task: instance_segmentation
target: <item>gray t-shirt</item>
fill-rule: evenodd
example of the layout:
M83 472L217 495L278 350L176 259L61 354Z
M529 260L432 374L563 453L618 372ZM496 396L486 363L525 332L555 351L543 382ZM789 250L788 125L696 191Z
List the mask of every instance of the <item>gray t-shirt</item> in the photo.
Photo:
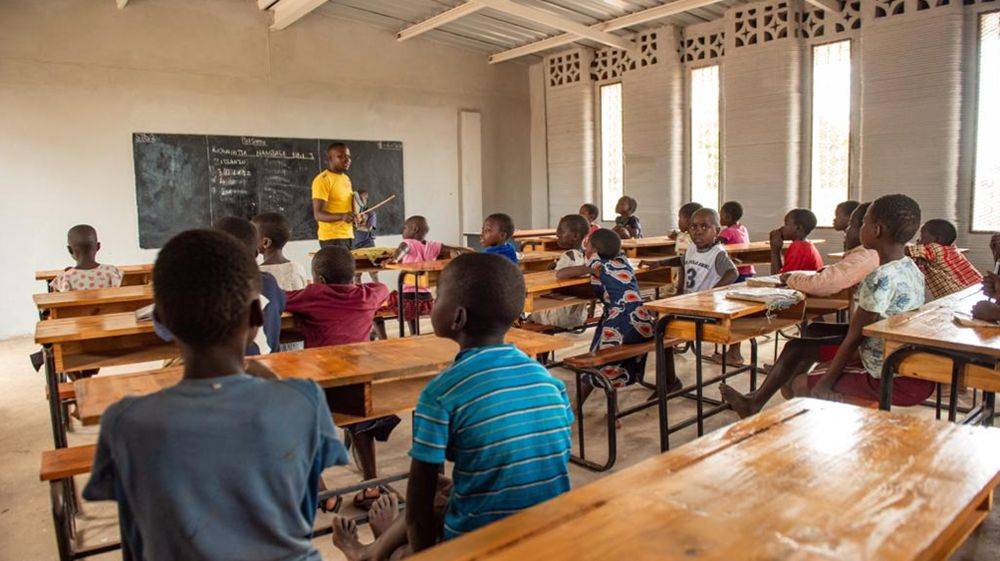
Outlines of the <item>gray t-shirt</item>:
M688 293L710 290L730 271L736 271L736 267L728 255L723 245L716 243L703 250L694 246L689 247L687 251L680 256L681 268L683 273L684 291Z
M177 385L146 396L128 397L112 405L103 415L91 477L82 495L89 500L117 500L123 540L135 560L321 560L311 541L319 477L324 468L348 463L346 450L339 440L322 391L314 382L294 379L272 380L238 374L222 377L182 381Z

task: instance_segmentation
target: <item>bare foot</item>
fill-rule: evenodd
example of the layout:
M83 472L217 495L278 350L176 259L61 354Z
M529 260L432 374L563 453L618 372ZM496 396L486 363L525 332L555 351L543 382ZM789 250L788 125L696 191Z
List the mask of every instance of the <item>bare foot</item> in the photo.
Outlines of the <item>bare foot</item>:
M388 529L399 515L398 500L395 494L391 493L384 493L374 502L368 512L368 520L374 537L377 539Z
M722 383L719 388L723 401L730 405L740 418L746 418L758 412L761 408L753 403L750 399L726 384Z
M361 561L364 557L365 547L360 543L356 525L353 520L336 515L332 517L332 540L335 546L342 551L348 561Z

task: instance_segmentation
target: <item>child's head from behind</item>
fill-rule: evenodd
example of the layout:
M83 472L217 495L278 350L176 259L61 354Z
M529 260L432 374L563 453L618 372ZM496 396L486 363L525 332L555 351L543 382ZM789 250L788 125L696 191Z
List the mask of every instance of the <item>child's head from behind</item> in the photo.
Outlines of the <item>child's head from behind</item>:
M701 204L696 202L688 202L680 207L678 211L678 229L682 232L687 232L692 217L695 212L700 209L703 208Z
M851 217L860 204L858 201L850 200L839 203L835 210L835 215L833 225L834 231L846 231L849 225Z
M282 250L291 237L291 231L290 226L283 214L271 212L260 214L254 217L252 221L259 233L259 246L258 251L263 254Z
M78 264L82 264L94 261L101 246L98 240L96 229L89 225L85 224L80 224L69 229L67 233L67 249L70 254Z
M715 242L721 230L720 219L719 215L714 209L708 208L701 208L694 212L691 218L688 231L695 246L703 249L712 246Z
M213 229L222 232L226 233L235 238L249 251L252 257L256 257L260 243L260 235L256 227L253 223L246 219L234 216L228 216L220 219L213 224Z
M321 284L349 284L353 282L355 274L355 261L350 251L345 248L337 246L321 248L314 256L312 262L312 271L314 282Z
M501 337L507 332L523 310L525 295L524 277L519 268L506 258L494 254L480 253L462 254L453 260L444 268L438 282L438 295L431 315L434 331L437 336L460 341L486 338Z
M425 217L420 215L415 215L407 218L405 222L404 221L402 236L405 239L411 239L420 241L424 241L425 238L429 231L429 226Z
M167 242L158 254L153 270L155 313L158 320L186 347L195 350L229 346L233 353L242 353L263 320L259 299L261 276L251 253L235 238L220 231L202 230L190 230L179 234Z
M618 215L625 216L631 216L637 211L637 201L633 197L627 196L621 196L616 204L615 211Z
M556 231L557 242L560 248L565 249L578 249L581 247L583 240L589 232L589 223L586 218L578 214L570 214L561 218Z
M579 214L585 218L586 218L588 222L594 222L598 219L599 215L599 210L597 206L593 204L589 203L585 203L580 207Z
M957 231L954 225L950 221L943 219L931 219L924 223L920 230L919 244L923 244L936 243L942 245L949 246L954 244L957 237Z
M785 215L783 227L781 229L782 239L795 241L806 239L817 225L817 219L814 213L807 209L801 208L797 208L790 211Z
M738 201L727 201L719 209L720 226L727 227L739 223L743 215L743 207Z
M848 251L861 245L860 231L863 223L864 217L871 203L860 203L852 213L847 227L845 231L844 250Z
M910 241L919 228L921 217L921 211L917 202L908 196L901 194L894 194L880 197L872 202L865 215L860 234L862 244L869 249L887 248L897 245L903 245Z
M597 254L603 259L611 259L617 256L621 250L621 238L612 230L603 228L595 231L590 237L589 240L590 245Z
M485 220L482 227L480 244L485 247L489 247L501 245L505 243L513 236L514 230L514 224L512 219L509 215L501 213L490 214Z

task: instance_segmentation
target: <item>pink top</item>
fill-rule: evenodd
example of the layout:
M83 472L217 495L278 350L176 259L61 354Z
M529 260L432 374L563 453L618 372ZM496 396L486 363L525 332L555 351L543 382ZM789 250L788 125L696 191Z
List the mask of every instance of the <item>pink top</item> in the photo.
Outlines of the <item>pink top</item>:
M744 225L736 223L725 228L720 232L719 236L725 244L750 243L748 231ZM740 276L750 276L755 275L755 268L751 265L742 265L737 268Z
M802 292L810 296L824 297L833 295L841 291L859 284L865 277L879 266L879 257L876 251L866 249L861 245L843 254L843 258L838 262L824 268L814 274L807 272L799 272L793 273L788 277L786 282L788 287Z
M408 250L400 259L399 263L412 263L438 260L442 249L442 243L433 241L422 241L414 239L403 239L403 243L407 245ZM413 275L407 275L408 279L404 279L404 292L414 292L418 288L412 283ZM429 293L426 274L421 279L419 292Z

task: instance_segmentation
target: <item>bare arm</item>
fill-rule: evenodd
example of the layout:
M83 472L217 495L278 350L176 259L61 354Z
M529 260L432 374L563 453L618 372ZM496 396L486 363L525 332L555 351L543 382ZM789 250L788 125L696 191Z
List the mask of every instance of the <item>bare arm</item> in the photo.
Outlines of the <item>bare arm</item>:
M771 260L771 274L778 274L782 267L782 256L783 242L780 229L777 229L770 232L769 239L771 254L770 256Z
M720 280L716 285L716 287L728 286L729 285L735 283L739 275L737 269L730 269L724 274Z
M580 265L576 266L571 266L556 270L555 276L558 280L562 280L587 276L593 274L593 269L585 265Z
M678 267L682 265L680 256L676 256L658 260L640 260L640 266L649 268L658 267Z
M411 550L415 553L434 546L437 540L437 526L434 513L434 498L436 491L440 465L426 463L413 459L411 461L410 474L407 486L406 507L405 514L406 518L408 539Z
M463 254L476 252L472 249L467 247L442 245L441 250L441 255L445 255L449 258L453 258Z
M312 199L313 214L315 219L319 222L353 222L354 217L352 213L330 213L323 209L326 204L326 201L322 199Z

